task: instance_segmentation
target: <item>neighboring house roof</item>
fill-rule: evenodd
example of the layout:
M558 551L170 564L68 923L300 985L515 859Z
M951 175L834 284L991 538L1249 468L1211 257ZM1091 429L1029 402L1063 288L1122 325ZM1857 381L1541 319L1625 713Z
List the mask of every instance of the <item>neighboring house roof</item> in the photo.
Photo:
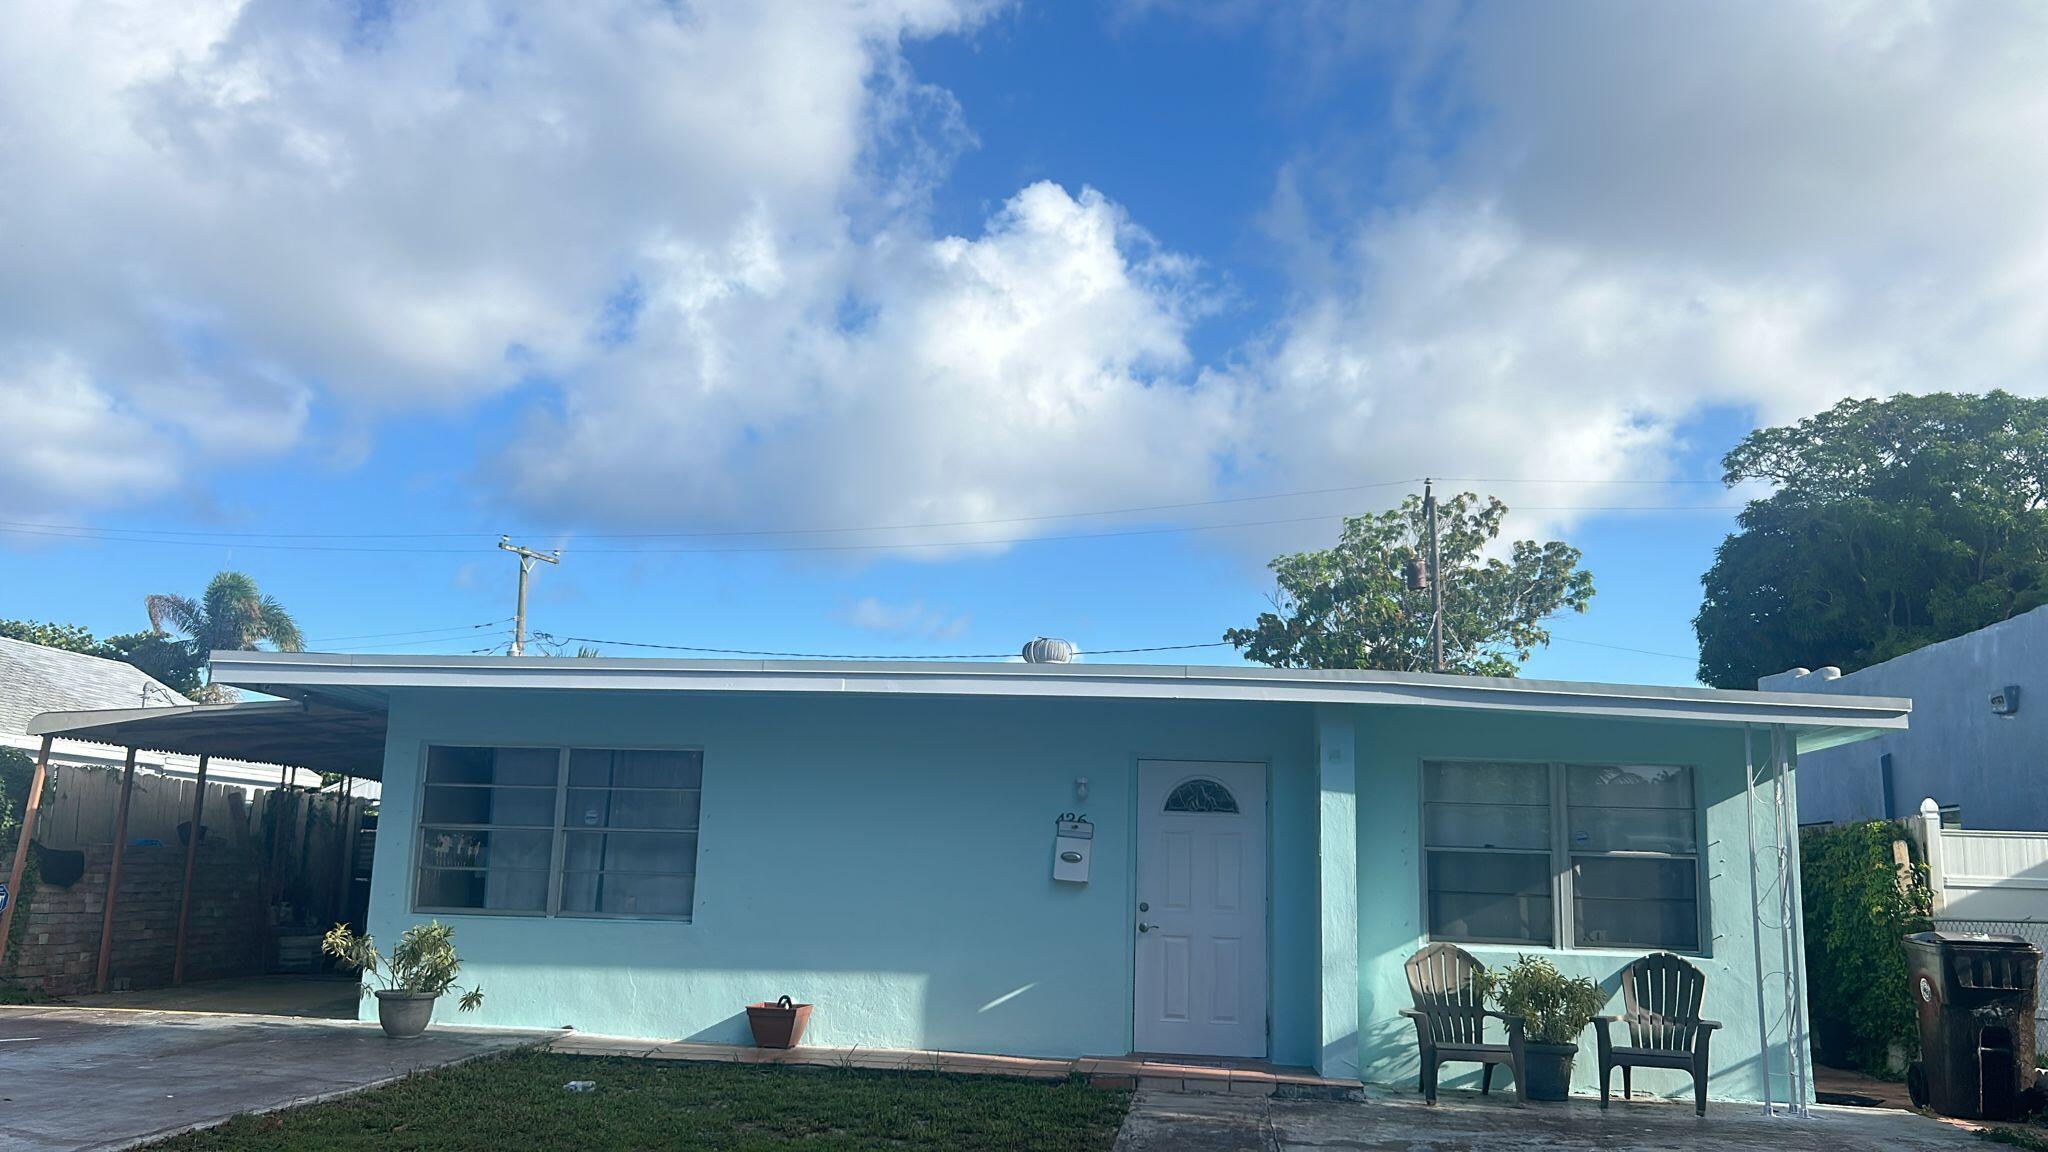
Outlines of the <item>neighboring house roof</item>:
M216 651L212 661L216 680L281 696L349 707L383 708L391 690L413 688L718 692L1159 699L1402 705L1743 725L1785 725L1799 730L1802 750L1863 738L1876 730L1905 727L1911 702L1902 699L1380 672L1195 666L839 661L718 661L643 659L369 655Z
M41 745L40 735L30 735L31 720L40 714L109 710L188 710L194 702L126 662L0 637L0 745L33 752ZM276 787L284 770L279 764L219 759L209 765L209 779L248 786ZM56 762L103 767L119 766L124 755L96 742L61 738L52 745L53 758ZM138 765L161 774L189 778L197 774L196 758L178 755L138 756ZM293 783L303 786L318 785L318 774L294 772Z
M25 735L29 720L42 712L183 705L193 702L132 665L118 661L0 637L0 734Z

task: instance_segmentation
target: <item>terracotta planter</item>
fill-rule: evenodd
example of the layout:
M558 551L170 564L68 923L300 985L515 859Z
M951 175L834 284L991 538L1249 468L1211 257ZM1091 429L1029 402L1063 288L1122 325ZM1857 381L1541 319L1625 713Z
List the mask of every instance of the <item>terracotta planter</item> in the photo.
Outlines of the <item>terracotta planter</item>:
M749 1005L746 1012L756 1047L786 1049L796 1046L800 1040L813 1006L807 1003L794 1003L786 994L774 1003L765 1002Z
M379 1022L387 1036L394 1039L412 1038L421 1035L428 1026L437 996L400 990L377 990L375 994L378 1001Z
M1523 1059L1525 1076L1524 1095L1530 1100L1561 1101L1567 1098L1571 1080L1571 1067L1578 1048L1574 1043L1563 1045L1525 1042Z

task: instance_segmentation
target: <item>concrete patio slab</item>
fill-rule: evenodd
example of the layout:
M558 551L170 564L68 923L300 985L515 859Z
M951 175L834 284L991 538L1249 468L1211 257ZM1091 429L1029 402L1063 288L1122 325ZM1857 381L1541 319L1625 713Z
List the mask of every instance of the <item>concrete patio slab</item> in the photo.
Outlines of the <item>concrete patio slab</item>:
M347 976L277 974L193 982L177 987L75 996L56 1002L65 1006L232 1013L355 1020L361 1001L359 980Z
M1519 1108L1508 1098L1446 1093L1434 1108L1414 1097L1369 1090L1364 1102L1305 1100L1140 1090L1116 1142L1114 1152L1307 1152L1319 1149L1370 1152L1534 1152L1562 1149L1687 1149L1714 1152L1769 1148L1776 1152L1847 1152L1870 1149L1916 1152L1981 1149L1984 1143L1966 1128L1895 1110L1817 1108L1809 1119L1763 1117L1754 1106L1711 1105L1706 1118L1696 1117L1689 1106L1665 1103L1618 1104L1603 1112L1595 1102L1533 1103Z
M265 1016L36 1006L0 1008L0 1147L15 1152L121 1148L247 1112L272 1110L359 1090L406 1074L552 1038L555 1034L435 1026L423 1038L389 1041L374 1023Z

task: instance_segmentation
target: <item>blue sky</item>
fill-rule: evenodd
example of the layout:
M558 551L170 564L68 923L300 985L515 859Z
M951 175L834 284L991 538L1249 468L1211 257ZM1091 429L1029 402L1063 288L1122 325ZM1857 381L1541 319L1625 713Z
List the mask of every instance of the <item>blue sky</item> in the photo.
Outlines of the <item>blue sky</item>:
M24 190L0 210L0 407L17 448L0 461L0 613L136 630L145 593L195 590L223 566L252 572L325 648L460 652L502 644L514 573L497 533L566 552L535 584L533 626L560 635L709 647L885 655L1009 653L1040 632L1096 649L1210 642L1262 609L1268 556L1330 541L1339 515L1388 507L1416 476L1476 477L1517 509L1510 531L1579 545L1600 591L1528 675L1690 683L1699 576L1733 519L1716 460L1744 431L1854 396L1933 387L2043 389L2048 275L2042 10L2020 3L1905 11L1860 6L1431 5L861 4L314 5L222 2L107 17L95 3L55 4L0 48L0 184ZM1228 662L1228 648L1130 658Z

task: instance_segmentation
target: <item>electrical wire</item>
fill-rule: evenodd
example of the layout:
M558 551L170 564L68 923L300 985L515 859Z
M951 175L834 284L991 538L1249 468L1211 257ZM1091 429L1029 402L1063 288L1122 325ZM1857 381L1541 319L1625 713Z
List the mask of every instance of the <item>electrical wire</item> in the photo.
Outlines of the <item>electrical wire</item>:
M1564 637L1552 636L1551 640L1560 642L1653 656L1696 663L1699 658L1695 655L1684 655Z
M514 617L506 617L471 625L449 626L408 631L361 634L318 638L306 641L307 644L331 643L370 639L379 639L414 636L445 632L456 632L487 628L493 625L509 623Z
M394 645L373 645L322 649L326 651L339 654L362 653L388 653L394 648L429 648L447 644L474 644L480 637L474 634L461 634L441 638L401 642ZM505 629L486 635L508 637L512 636L512 630Z
M553 644L575 643L689 652L704 654L803 659L850 660L980 660L1018 658L1017 652L903 655L899 654L861 654L752 650L605 639L534 631L529 633L534 640ZM1078 650L1079 655L1132 654L1228 646L1228 640L1197 643L1104 649Z

